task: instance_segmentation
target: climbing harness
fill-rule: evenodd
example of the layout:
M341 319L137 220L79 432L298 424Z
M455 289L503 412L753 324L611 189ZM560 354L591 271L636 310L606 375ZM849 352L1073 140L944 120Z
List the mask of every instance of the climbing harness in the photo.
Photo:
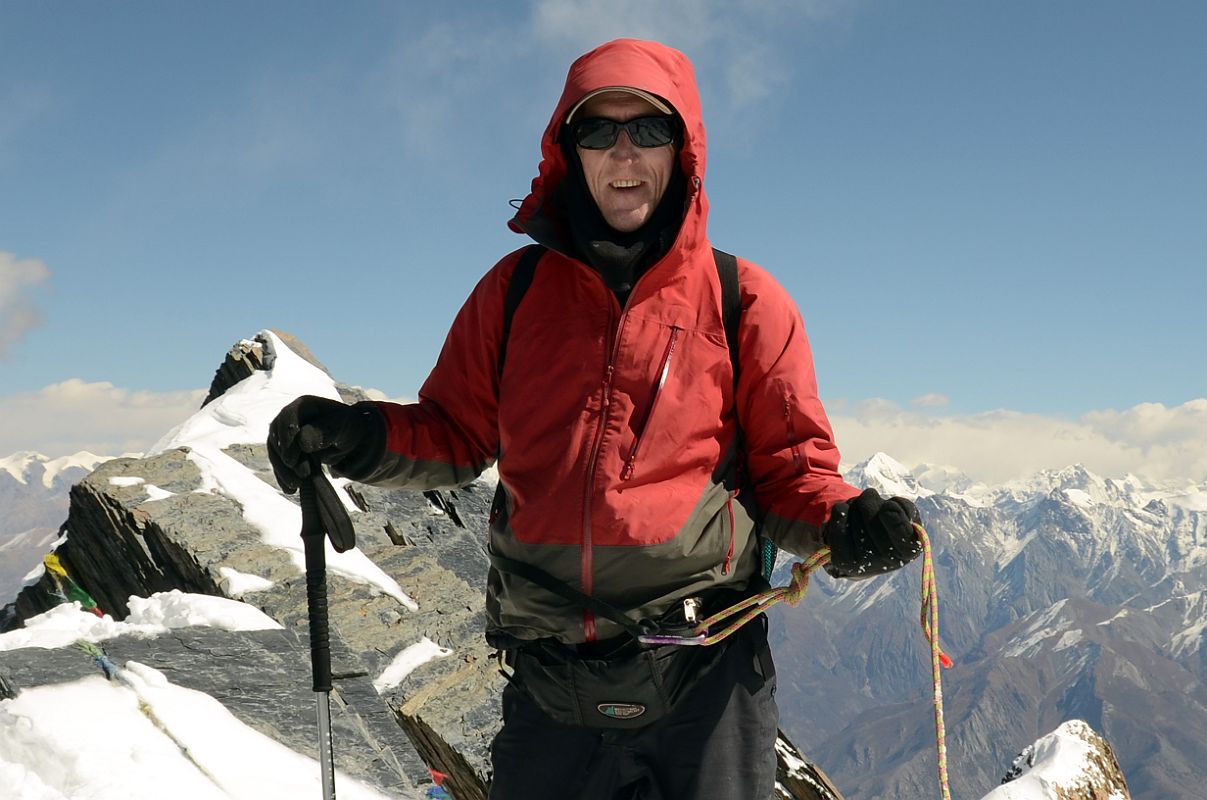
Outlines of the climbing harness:
M723 641L753 619L781 601L794 608L804 599L812 572L830 562L830 548L822 547L805 561L792 564L790 585L775 588L749 598L698 622L692 634L685 636L645 634L638 637L642 643L656 645L707 646ZM941 668L950 668L954 663L939 645L938 602L931 544L925 529L919 523L913 523L922 545L921 626L931 648L933 697L939 779L943 800L951 800L948 778L941 678Z

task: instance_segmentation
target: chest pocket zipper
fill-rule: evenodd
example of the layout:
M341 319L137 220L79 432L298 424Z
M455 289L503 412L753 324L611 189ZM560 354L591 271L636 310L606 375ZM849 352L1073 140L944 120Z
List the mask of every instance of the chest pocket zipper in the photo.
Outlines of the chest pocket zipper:
M635 465L641 446L648 431L664 386L665 386L681 329L677 326L671 328L671 333L661 361L657 379L652 390L651 397L645 416L638 430L620 476L622 481L631 480L635 469Z

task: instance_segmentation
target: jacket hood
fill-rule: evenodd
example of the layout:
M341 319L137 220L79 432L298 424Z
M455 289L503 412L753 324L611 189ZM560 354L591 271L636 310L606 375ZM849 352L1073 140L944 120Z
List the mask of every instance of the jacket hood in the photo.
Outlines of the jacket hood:
M707 204L703 190L706 139L694 70L688 58L679 51L656 42L633 39L619 39L604 44L578 58L570 67L563 91L542 137L541 148L542 159L528 195L508 225L512 230L542 240L541 230L550 226L561 228L560 211L551 200L567 174L568 164L558 139L567 115L588 93L611 87L634 87L650 93L666 101L682 119L683 140L679 155L679 163L686 182L688 195L687 208L678 243L679 247L704 243Z

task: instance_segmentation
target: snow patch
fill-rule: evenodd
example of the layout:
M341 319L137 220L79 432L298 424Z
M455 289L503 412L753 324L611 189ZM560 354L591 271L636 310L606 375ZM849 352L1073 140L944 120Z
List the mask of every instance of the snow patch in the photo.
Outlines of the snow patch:
M0 652L32 647L54 649L68 646L78 641L99 642L127 634L147 639L160 635L173 628L194 625L216 627L232 631L278 629L283 627L259 610L238 601L213 596L188 594L174 590L143 598L132 596L129 600L130 614L125 622L117 622L110 616L98 617L91 613L83 611L79 602L65 603L25 621L25 627L0 635Z
M145 478L136 476L114 476L109 478L109 484L113 486L124 487L142 486L147 495L147 502L165 499L174 496L175 493L165 490L153 484L146 484Z
M1028 657L1035 654L1044 641L1052 637L1065 632L1069 625L1069 621L1058 619L1067 601L1062 599L1036 617L1003 651L1003 657Z
M268 589L275 585L272 581L259 576L241 572L229 567L219 567L220 577L219 586L226 595L236 598L240 598L244 595Z
M235 797L284 800L321 795L320 768L315 760L297 753L241 723L215 699L200 692L171 684L163 673L136 662L128 662L112 683L99 674L69 683L25 689L16 698L0 701L0 777L10 800L160 800L167 794L199 800L228 800ZM340 796L360 800L386 800L386 796L343 773L336 772Z
M415 669L424 663L437 658L447 657L452 654L452 650L440 646L425 636L420 642L410 645L402 650L373 682L374 687L380 692L396 687Z
M1082 508L1090 508L1094 506L1095 502L1093 498L1088 492L1078 489L1065 489L1064 493L1071 503Z
M1065 632L1053 648L1053 652L1058 652L1074 646L1084 638L1083 632L1079 630L1075 630Z

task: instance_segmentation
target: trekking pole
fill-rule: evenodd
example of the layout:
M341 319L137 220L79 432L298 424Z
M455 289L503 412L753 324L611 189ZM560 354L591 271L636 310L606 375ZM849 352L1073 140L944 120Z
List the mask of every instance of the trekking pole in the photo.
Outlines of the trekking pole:
M328 623L325 546L326 532L319 508L317 482L326 480L322 473L320 464L316 460L311 462L311 476L300 483L299 489L302 518L301 536L304 544L312 676L317 708L318 740L323 800L335 800L333 747L330 714L331 670Z

